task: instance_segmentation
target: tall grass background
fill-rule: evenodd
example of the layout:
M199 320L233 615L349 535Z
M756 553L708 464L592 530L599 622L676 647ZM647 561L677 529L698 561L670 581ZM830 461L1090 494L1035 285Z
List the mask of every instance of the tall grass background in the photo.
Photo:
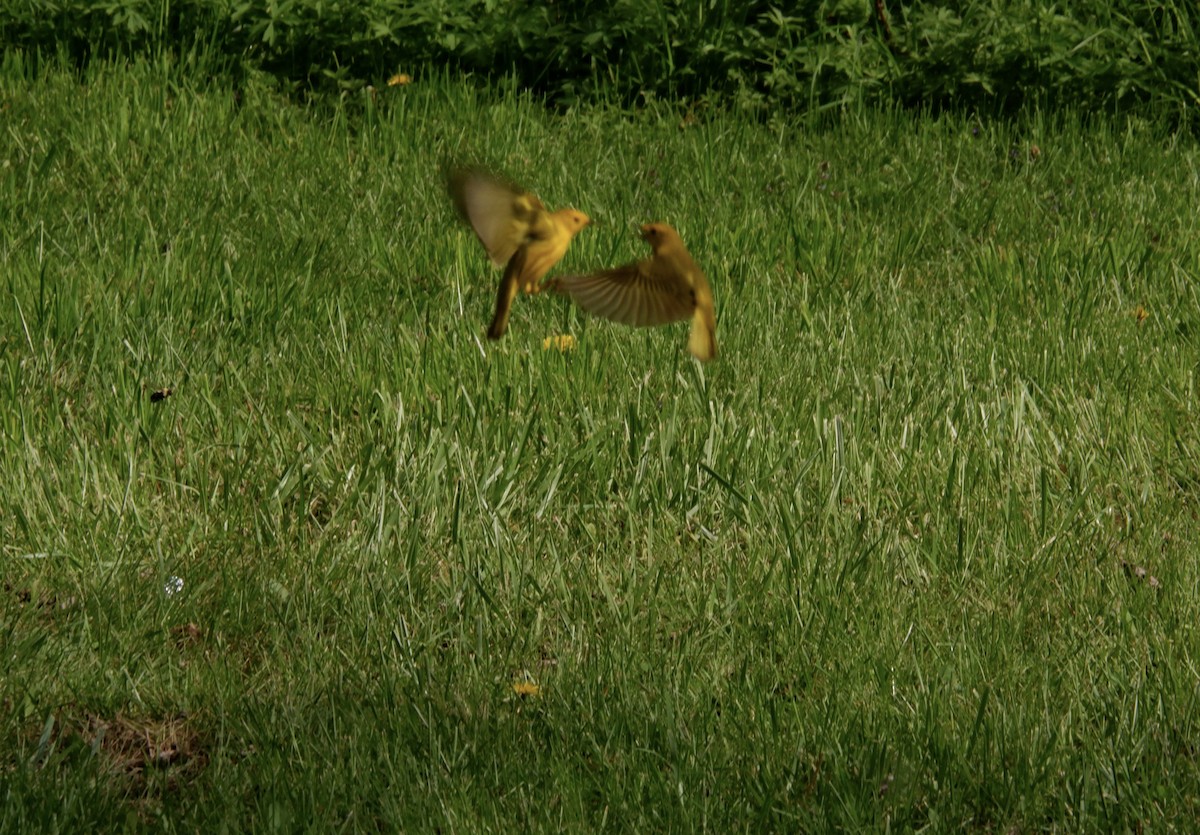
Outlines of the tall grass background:
M489 91L446 75L304 101L252 66L232 78L172 52L76 64L9 50L0 73L0 258L5 266L0 321L0 572L2 829L12 831L102 828L255 829L899 829L1187 829L1197 814L1197 327L1197 145L1171 113L1026 109L1014 119L867 105L767 120L646 101L636 110L604 104L548 110L512 81ZM497 280L470 232L456 223L435 171L453 155L474 155L531 187L552 207L575 205L603 222L579 236L562 269L583 270L642 257L633 224L662 219L676 226L715 287L722 358L703 367L686 355L684 326L638 331L586 319L557 298L520 299L503 343L483 339ZM566 332L578 345L564 354L542 341Z

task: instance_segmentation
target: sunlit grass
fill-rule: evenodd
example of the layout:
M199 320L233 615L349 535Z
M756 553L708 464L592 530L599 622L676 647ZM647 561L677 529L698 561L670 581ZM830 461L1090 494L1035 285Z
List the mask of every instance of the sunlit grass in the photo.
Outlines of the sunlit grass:
M95 65L83 79L64 73L0 79L0 260L4 265L0 431L0 622L4 830L168 822L181 829L548 829L875 830L1186 829L1197 813L1197 451L1197 145L1148 123L1031 117L1018 126L904 114L850 113L817 127L583 110L552 114L509 95L489 99L453 83L395 85L340 107L298 107L253 78L239 91L163 68ZM602 222L579 235L562 266L574 271L643 257L634 225L656 219L674 224L715 287L721 359L702 367L686 354L686 325L637 332L583 317L551 295L518 299L503 342L484 339L498 277L439 189L438 161L466 154L498 166L554 206L574 205Z

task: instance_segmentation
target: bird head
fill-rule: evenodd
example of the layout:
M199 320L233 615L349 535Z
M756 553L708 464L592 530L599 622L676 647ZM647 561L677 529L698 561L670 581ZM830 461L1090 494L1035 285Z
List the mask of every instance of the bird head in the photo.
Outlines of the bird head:
M585 227L594 223L586 214L574 209L564 209L555 213L565 225L572 235L576 234Z
M653 222L642 226L639 233L641 238L647 242L655 253L661 252L665 249L672 247L675 243L680 241L678 234L671 226L661 222Z

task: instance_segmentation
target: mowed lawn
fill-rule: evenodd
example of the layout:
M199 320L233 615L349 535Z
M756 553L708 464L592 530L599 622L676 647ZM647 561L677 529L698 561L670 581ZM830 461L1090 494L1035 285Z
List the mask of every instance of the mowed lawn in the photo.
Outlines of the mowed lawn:
M863 110L753 122L701 109L551 111L514 93L435 78L306 105L252 75L238 84L183 66L132 62L29 74L10 55L0 79L0 830L15 832L121 827L191 831L769 831L1188 831L1200 814L1200 440L1196 380L1200 362L1200 148L1153 117L1029 113L1017 120ZM687 324L638 331L588 318L558 296L519 297L503 341L485 340L499 274L452 211L437 170L450 157L486 162L535 191L550 208L576 206L599 222L582 232L558 269L581 272L645 256L635 225L656 219L675 225L715 289L720 357L703 367L686 352Z

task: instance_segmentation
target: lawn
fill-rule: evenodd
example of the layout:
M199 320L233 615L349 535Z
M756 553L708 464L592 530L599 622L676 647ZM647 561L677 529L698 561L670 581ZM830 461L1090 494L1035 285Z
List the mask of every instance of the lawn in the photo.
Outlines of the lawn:
M490 94L441 78L304 105L253 74L237 85L167 62L96 63L83 73L48 68L33 79L11 55L0 72L0 651L0 830L16 832L135 828L193 831L827 830L948 832L1190 830L1200 812L1200 435L1196 383L1200 360L1200 146L1151 117L1030 113L1014 121L867 109L757 123L708 111L547 110L503 86ZM657 219L675 225L714 287L721 357L703 366L686 353L687 323L639 331L588 318L559 297L518 298L505 339L485 339L499 276L447 200L437 169L447 157L481 160L536 191L548 207L577 206L599 222L581 233L558 269L580 272L645 256L635 225Z

